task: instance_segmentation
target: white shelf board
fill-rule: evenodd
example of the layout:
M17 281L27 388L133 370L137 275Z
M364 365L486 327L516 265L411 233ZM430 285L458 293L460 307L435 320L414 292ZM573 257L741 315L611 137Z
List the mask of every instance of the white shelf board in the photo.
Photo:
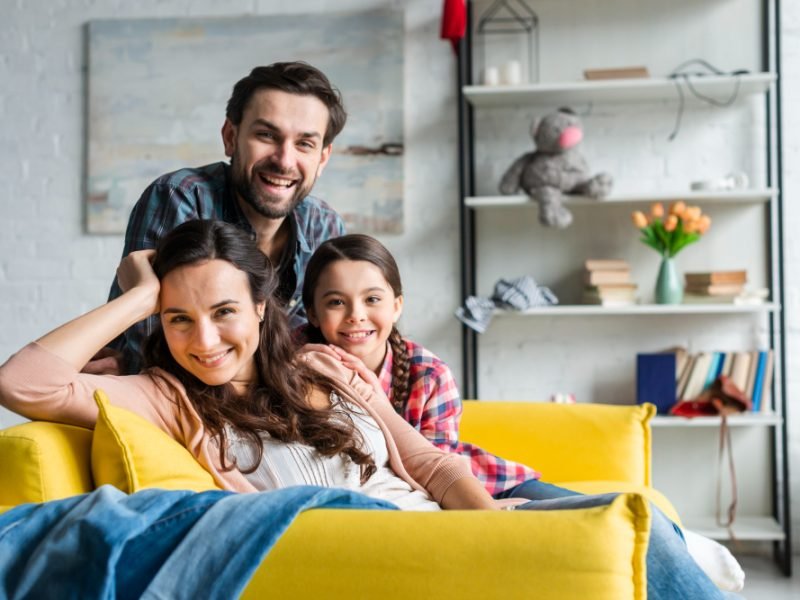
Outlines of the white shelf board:
M761 516L741 516L737 515L732 527L736 539L743 540L764 540L779 541L785 539L785 534L779 523L773 517ZM714 516L706 517L692 517L682 518L683 524L685 528L715 540L730 540L731 536L727 529L718 525Z
M580 103L599 103L610 102L617 103L662 100L678 100L676 80L664 78L643 78L588 81L540 83L535 84L487 86L475 85L463 87L463 94L474 107L491 107L529 105L558 105ZM739 80L738 97L765 92L776 79L774 73L756 73L737 76L689 76L692 87L700 93L722 101L728 99L734 91ZM687 103L698 101L688 88L687 83L681 79L680 84Z
M622 204L629 204L676 201L682 200L690 204L699 203L727 203L756 204L765 203L775 196L776 192L774 188L738 190L726 191L683 191L651 192L616 194L600 200L576 195L565 195L565 203L571 206L610 206ZM464 201L466 206L472 208L494 208L518 206L532 207L537 205L526 195L514 195L512 196L488 196L466 197Z
M693 427L711 427L718 428L722 418L716 416L703 416L690 418L662 415L658 415L650 421L651 426L656 428ZM728 425L732 427L741 426L777 426L782 423L782 419L778 414L771 412L766 412L762 413L747 413L728 416Z
M703 314L726 313L751 313L772 312L780 310L777 303L764 303L762 304L680 304L670 305L648 304L637 304L626 306L570 305L561 305L531 308L523 311L496 309L493 314L500 316L538 317L546 316L588 316L673 314Z

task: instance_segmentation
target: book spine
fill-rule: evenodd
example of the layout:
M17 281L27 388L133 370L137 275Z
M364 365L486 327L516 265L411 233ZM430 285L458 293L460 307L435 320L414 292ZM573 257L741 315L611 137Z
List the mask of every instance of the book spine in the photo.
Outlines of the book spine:
M711 354L707 352L700 352L695 359L692 370L685 388L683 399L693 400L702 393L709 369L711 358Z
M750 357L750 364L747 379L747 383L745 393L752 403L755 381L755 377L758 366L758 351L748 353Z
M749 371L750 359L748 352L736 352L734 356L730 377L732 381L741 392L746 393L747 385L747 376Z
M752 412L760 412L763 389L763 381L767 358L767 351L760 351L758 354L758 362L755 377L753 390L752 407Z
M774 352L771 348L767 354L767 360L762 388L762 393L761 412L769 412L774 410L771 399L772 399L773 376L774 372Z
M724 358L720 372L718 375L724 375L729 378L731 375L734 353L732 351L723 353Z
M649 354L639 353L637 357L637 378L636 382L637 396L637 403L649 402L655 405L659 414L668 414L670 408L676 403L676 382L675 378L676 364L676 357L675 353L657 354Z
M685 398L687 385L694 367L696 355L689 355L687 358L686 363L679 378L676 393L677 391L677 398L681 399Z
M716 379L721 363L721 352L713 352L711 355L711 359L703 386L702 391L710 387Z

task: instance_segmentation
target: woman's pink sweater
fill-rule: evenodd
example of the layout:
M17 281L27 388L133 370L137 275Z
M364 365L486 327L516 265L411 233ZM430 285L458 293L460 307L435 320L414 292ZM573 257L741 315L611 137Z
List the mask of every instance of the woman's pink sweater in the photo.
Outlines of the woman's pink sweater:
M223 489L240 492L253 492L257 491L237 469L224 471L219 463L219 454L183 386L174 376L156 367L134 376L89 375L80 372L56 355L34 342L11 357L0 369L0 404L30 419L52 421L93 428L99 412L92 395L96 389L103 389L113 404L134 412L157 426L188 449ZM465 477L472 477L468 462L459 456L438 450L394 411L386 396L378 392L334 358L319 352L308 352L299 358L335 382L337 392L344 400L354 402L368 412L380 426L385 436L390 458L390 465L396 474L417 489L425 489L439 503L453 482Z

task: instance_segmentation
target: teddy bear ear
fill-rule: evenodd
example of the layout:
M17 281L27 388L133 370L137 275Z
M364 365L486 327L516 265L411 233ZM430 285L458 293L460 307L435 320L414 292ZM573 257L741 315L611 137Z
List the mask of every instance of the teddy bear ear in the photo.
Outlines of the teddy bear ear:
M537 132L540 124L541 124L542 119L537 117L532 121L530 129L530 134L532 138L535 138Z

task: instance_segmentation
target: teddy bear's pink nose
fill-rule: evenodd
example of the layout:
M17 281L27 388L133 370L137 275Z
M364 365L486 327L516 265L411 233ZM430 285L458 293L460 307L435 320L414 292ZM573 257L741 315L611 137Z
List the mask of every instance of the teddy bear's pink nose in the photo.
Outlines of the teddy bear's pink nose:
M559 145L564 149L568 149L578 144L582 139L582 130L576 126L569 126L563 130L559 137Z

